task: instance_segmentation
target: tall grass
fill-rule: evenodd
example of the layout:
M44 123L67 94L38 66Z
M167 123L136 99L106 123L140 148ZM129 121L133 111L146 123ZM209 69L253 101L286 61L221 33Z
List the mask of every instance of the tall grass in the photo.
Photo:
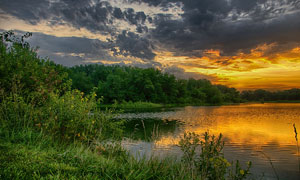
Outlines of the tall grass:
M193 137L185 136L182 140L185 144L182 148L184 155L181 162L168 157L161 159L154 157L136 159L123 149L118 142L107 143L99 142L88 145L77 141L71 144L62 143L50 136L29 129L21 131L15 132L8 137L0 139L0 179L142 179L184 179L188 180L193 179L245 179L249 174L249 169L242 169L238 163L230 169L231 164L227 162L221 154L217 141L211 141L213 136L205 135L204 140L194 141ZM195 148L194 156L189 156L189 161L185 161L191 149L191 144L186 143L191 140L194 142L202 142L208 145L204 147L202 152ZM195 163L190 167L190 161ZM214 149L218 151L213 153Z
M136 179L188 179L242 179L249 175L250 164L247 169L242 169L237 162L234 172L230 169L230 165L222 154L223 144L222 137L215 137L205 133L203 141L194 134L185 135L181 141L181 147L184 154L183 159L179 162L171 158L160 159L153 157L149 159L145 158L137 160L121 147L119 139L122 138L123 122L113 120L114 113L110 111L101 111L98 107L99 101L97 101L95 93L85 95L77 90L70 90L70 82L65 80L66 74L59 71L59 67L38 58L36 52L30 48L29 44L23 41L25 36L20 40L15 40L11 31L0 35L0 70L0 163L0 179ZM158 127L152 131L153 138L157 135ZM12 42L10 47L4 41ZM196 150L200 144L201 151Z
M122 133L122 121L113 121L112 119L113 115L111 111L102 111L97 108L97 102L94 94L84 96L81 92L75 90L66 92L64 95L60 96L54 93L50 94L48 101L42 106L34 106L31 102L27 102L23 97L15 93L11 95L3 96L1 98L0 114L1 122L1 126L9 131L30 128L40 131L54 137L55 138L64 141L73 141L78 140L84 142L89 142L97 139L114 138L121 137Z

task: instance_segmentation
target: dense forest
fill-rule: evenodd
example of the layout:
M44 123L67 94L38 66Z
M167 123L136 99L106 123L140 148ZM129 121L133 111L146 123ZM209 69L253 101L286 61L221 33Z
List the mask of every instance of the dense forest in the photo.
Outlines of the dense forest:
M86 93L93 91L95 86L98 97L99 96L104 96L104 103L113 103L115 100L119 102L126 101L142 101L159 103L191 104L220 104L224 102L233 103L237 103L241 101L239 92L236 89L227 87L222 85L212 85L211 82L205 79L198 79L200 80L190 79L186 80L182 79L176 79L174 75L163 73L160 70L152 68L144 69L134 67L114 66L109 66L95 64L91 65L81 66L76 66L69 69L69 75L72 80L72 88L81 90Z
M203 79L196 80L191 78L187 80L183 79L178 79L173 75L161 72L160 70L152 68L145 69L133 67L119 66L108 66L96 64L91 64L93 65L77 66L68 69L69 76L72 80L72 88L81 90L86 93L90 93L92 91L96 91L98 97L104 96L104 103L108 104L116 102L129 101L135 102L139 101L148 102L170 104L192 104L196 105L211 104L234 103L258 101L295 101L300 100L300 89L295 89L272 92L261 89L250 91L243 91L241 93L234 88L230 88L223 85L213 85L209 80Z

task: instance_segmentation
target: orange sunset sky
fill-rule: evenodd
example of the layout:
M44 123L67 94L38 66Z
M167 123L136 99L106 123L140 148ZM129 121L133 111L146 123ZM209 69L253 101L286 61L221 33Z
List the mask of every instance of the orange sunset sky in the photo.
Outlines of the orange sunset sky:
M263 88L269 90L278 90L294 88L300 88L300 0L217 0L213 1L205 0L194 1L186 0L97 0L76 1L64 0L44 0L38 1L30 0L26 1L18 0L13 1L1 0L0 5L0 31L13 30L18 33L33 32L33 36L29 40L32 45L39 47L38 54L43 57L48 57L55 62L67 66L95 63L124 65L135 66L144 68L153 67L175 75L179 78L206 78L216 84L222 84L242 90Z

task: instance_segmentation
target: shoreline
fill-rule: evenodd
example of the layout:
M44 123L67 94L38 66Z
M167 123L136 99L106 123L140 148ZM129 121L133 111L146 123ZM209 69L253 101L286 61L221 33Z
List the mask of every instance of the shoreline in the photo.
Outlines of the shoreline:
M122 110L131 110L138 109L136 110L147 109L153 109L172 108L182 107L193 106L228 106L232 105L249 104L256 104L275 103L300 103L300 101L285 101L281 100L283 101L266 101L262 102L256 101L236 103L232 103L212 104L205 103L197 104L188 104L190 103L182 104L163 104L147 102L136 102L132 103L112 104L98 104L98 107L105 109L106 108L110 108Z

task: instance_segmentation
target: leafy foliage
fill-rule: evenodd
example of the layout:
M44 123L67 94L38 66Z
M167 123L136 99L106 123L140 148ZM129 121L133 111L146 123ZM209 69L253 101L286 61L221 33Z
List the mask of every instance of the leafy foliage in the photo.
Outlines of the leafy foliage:
M42 59L38 57L36 50L31 48L29 44L24 40L32 35L29 32L20 38L16 37L12 31L0 33L0 93L4 96L14 93L20 94L22 97L26 97L30 101L36 105L39 105L43 103L48 99L51 92L62 93L70 88L70 83L68 80L68 75L66 72L65 68L60 65L57 65L47 59Z
M95 93L85 96L83 96L83 93L77 90L66 92L63 96L59 96L56 94L52 94L49 103L41 110L44 112L43 117L44 121L41 122L41 128L59 139L65 140L66 139L75 139L83 141L89 141L95 139L100 140L104 138L117 138L121 136L122 132L122 121L114 122L112 119L113 116L112 111L101 111L97 108L96 97Z
M249 175L249 171L251 166L251 162L248 163L248 167L246 169L242 169L238 161L237 161L235 166L235 170L228 168L232 165L224 158L224 156L222 152L224 145L221 134L217 137L213 135L212 136L207 132L205 132L203 140L200 139L200 136L194 133L185 133L183 138L180 140L179 145L183 153L182 161L192 172L192 178L200 176L200 179L207 179L211 180L220 179L244 179Z
M72 80L72 87L78 89L87 93L92 91L93 87L98 87L97 95L100 97L103 96L105 103L112 103L116 101L120 102L125 101L131 101L135 102L140 101L144 102L182 104L221 104L224 102L230 103L235 102L240 102L239 92L233 88L229 88L225 86L216 86L211 84L210 81L203 79L198 80L192 79L186 80L180 79L176 79L174 75L165 74L158 70L152 68L144 69L132 67L110 66L101 65L93 64L95 65L76 66L69 69L69 73Z
M112 121L112 111L101 111L96 107L101 98L96 99L96 94L92 93L85 95L77 90L70 91L71 82L68 78L66 69L50 61L39 58L36 52L24 39L32 34L27 34L19 38L12 32L5 32L0 35L2 41L0 42L1 58L1 63L0 67L1 71L0 84L0 110L1 126L8 131L19 130L31 128L47 134L61 140L78 140L84 142L88 142L97 139L112 138L119 137L122 132L122 122L118 122Z

